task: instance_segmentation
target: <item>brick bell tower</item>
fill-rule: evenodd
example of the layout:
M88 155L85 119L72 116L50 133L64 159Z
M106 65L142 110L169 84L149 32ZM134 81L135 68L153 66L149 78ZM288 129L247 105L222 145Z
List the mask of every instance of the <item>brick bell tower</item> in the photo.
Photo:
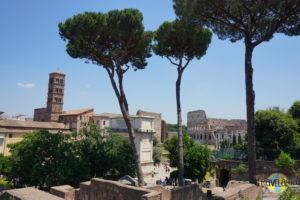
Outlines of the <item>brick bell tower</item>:
M49 74L48 94L47 102L46 115L46 121L53 122L58 122L59 116L61 113L62 115L63 107L64 90L65 82L65 74L60 72L54 72Z

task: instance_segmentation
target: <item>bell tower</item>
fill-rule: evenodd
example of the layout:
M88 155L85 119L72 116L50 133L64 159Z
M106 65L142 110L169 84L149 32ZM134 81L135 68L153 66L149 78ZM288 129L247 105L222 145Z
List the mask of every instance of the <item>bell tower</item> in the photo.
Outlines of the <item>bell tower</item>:
M59 118L59 115L62 114L63 108L64 90L65 82L65 74L60 72L54 72L49 74L48 94L47 103L46 113L47 113L46 121L48 121L57 122Z

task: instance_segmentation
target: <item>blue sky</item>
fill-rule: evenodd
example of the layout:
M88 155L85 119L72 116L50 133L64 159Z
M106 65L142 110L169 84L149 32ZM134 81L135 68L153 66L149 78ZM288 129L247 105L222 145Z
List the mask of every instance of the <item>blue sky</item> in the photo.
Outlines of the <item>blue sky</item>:
M137 8L143 13L145 30L155 30L164 21L169 21L175 19L171 0L112 0L108 1L100 0L53 0L49 1L33 0L1 0L0 11L0 25L1 29L0 46L0 109L9 114L24 114L32 117L34 108L45 107L46 103L48 76L49 72L60 71L66 73L66 83L64 105L64 110L86 108L93 107L96 113L108 112L120 113L118 105L106 73L101 67L90 64L85 64L84 60L74 59L68 56L65 50L66 43L60 39L57 25L73 15L87 11L106 12L112 9ZM242 42L232 43L228 41L223 41L214 36L206 55L200 60L194 60L184 73L182 84L182 104L184 124L186 120L186 113L191 110L204 109L209 117L226 118L246 118L244 71L244 46ZM300 100L300 37L288 37L277 33L270 42L264 43L256 48L253 56L254 76L254 87L256 94L256 109L264 109L273 106L279 106L286 109L296 100ZM176 75L176 68L165 59L154 55L148 61L148 67L144 70L127 72L125 82L131 115L139 109L162 113L164 119L171 123L176 123L175 85Z

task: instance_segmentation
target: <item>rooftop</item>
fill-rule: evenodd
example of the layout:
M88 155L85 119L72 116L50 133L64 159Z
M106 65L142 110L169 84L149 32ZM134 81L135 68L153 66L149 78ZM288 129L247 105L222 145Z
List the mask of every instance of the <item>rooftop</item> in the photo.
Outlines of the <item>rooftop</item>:
M109 118L122 117L122 115L121 114L107 113L102 113L100 114L94 114L95 117L108 117Z
M63 123L51 122L43 122L31 121L27 121L9 120L0 120L0 127L14 127L31 128L49 129L63 129L67 130L67 129Z
M79 115L83 114L87 112L93 112L93 108L85 108L87 109L72 110L66 111L61 114L61 116L74 115Z
M94 114L95 117L100 117L115 118L123 118L123 115L121 114L105 113L100 113L102 114ZM134 118L149 118L153 119L156 118L151 116L137 115L132 115L129 117Z
M49 73L52 74L56 74L65 75L65 73L56 71L56 72Z

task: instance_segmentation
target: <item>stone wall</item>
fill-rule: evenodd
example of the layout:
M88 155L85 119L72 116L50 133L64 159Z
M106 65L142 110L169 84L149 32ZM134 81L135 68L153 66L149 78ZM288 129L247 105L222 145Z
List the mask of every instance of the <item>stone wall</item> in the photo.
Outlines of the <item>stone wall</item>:
M156 191L161 193L162 200L170 200L171 198L171 190L169 190L164 187L159 185L154 185L156 186L149 186L145 188Z
M95 178L88 182L81 183L80 188L78 192L76 192L76 200L83 200L87 199L92 200L119 200L123 199L138 200L160 200L161 198L161 193L151 190L143 188L128 186L115 181L106 180L97 178Z
M300 160L296 161L295 170L296 171L290 170L285 170L281 169L276 166L274 161L268 161L258 160L256 161L257 169L257 178L263 179L267 179L271 174L276 173L281 173L287 176L288 179L291 179L296 180L300 182L300 177L295 174L300 172ZM219 160L219 161L215 163L218 165L216 172L217 179L219 180L219 184L222 177L222 173L220 172L224 169L228 171L229 175L229 180L234 180L243 181L248 180L248 172L247 172L243 174L233 174L231 171L232 168L236 168L237 167L241 164L248 166L247 162L236 161L230 160Z
M119 182L107 180L95 178L90 181L80 183L80 188L76 189L71 187L67 185L52 187L50 193L58 197L62 198L66 200L131 200L186 200L184 199L193 200L200 200L205 199L204 196L205 196L201 191L198 184L188 185L183 187L175 188L170 187L168 188L157 185L155 186L141 187L137 187L125 185Z
M64 199L67 200L74 200L75 198L75 189L72 187L68 185L63 185L61 186L57 186L53 187L50 189L50 193L54 195Z
M242 200L246 198L250 200L256 200L259 195L260 195L259 192L258 188L253 184L243 183L236 183L230 184L230 182L223 193L223 191L215 194L213 195L213 199L216 200Z
M195 185L187 185L183 187L171 188L168 189L164 187L160 186L151 186L146 188L153 190L160 192L162 196L161 200L186 200L184 199L191 200L200 200L204 199L205 195L202 192L197 184L193 184Z
M201 191L199 187L199 185L195 184L193 185L189 185L173 189L172 191L171 189L171 200L186 200L184 199L191 200L200 200L205 199L204 196L204 195Z

